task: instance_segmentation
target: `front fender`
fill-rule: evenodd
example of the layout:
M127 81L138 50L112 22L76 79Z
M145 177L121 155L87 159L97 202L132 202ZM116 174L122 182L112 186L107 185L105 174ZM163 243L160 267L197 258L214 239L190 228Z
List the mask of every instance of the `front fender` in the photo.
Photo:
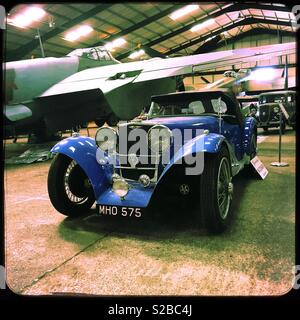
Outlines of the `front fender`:
M212 133L207 134L202 134L189 141L176 152L169 163L165 168L159 180L161 180L163 176L167 173L172 166L177 163L182 163L182 160L186 157L196 155L202 153L202 154L207 153L215 153L219 152L222 144L224 143L228 144L224 136L220 134ZM199 171L202 173L202 170ZM203 164L204 166L204 161Z
M178 163L185 157L194 154L199 154L202 152L217 153L220 149L223 142L226 141L224 136L217 134L211 133L213 134L204 134L200 135L189 141L177 151L163 171L158 181L154 187L148 188L146 189L138 183L134 183L130 182L132 188L126 197L122 200L108 187L103 193L101 193L97 199L97 203L104 205L130 206L137 207L147 207L150 201L155 190L158 186L161 180L166 173L171 169L174 164Z
M243 142L243 146L244 150L247 155L250 155L252 151L251 148L251 139L253 134L256 134L257 136L257 121L255 118L251 117L246 117L245 120L244 125Z
M65 155L76 161L84 171L89 179L91 183L96 197L105 190L109 182L109 178L112 173L112 167L108 165L101 165L97 162L96 155L98 149L95 143L95 140L90 137L81 136L77 137L71 137L63 140L54 146L51 150L52 153L60 153Z

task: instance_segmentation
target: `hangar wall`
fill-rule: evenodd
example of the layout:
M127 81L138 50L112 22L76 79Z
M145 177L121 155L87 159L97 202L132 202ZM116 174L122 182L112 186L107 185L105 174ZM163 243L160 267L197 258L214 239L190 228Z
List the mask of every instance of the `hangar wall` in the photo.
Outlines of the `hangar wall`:
M277 36L267 34L258 35L248 36L235 42L231 44L225 45L214 51L222 51L241 48L246 48L267 45L282 43L286 43L295 41L295 37L289 36L281 36L279 40ZM276 57L271 59L263 61L239 64L234 66L235 69L238 69L254 67L255 65L262 66L266 66L283 64L286 62L281 58ZM189 90L194 88L199 89L205 87L206 83L198 76L193 77L187 77L184 81L185 85ZM289 75L289 84L292 85L295 81L296 71L296 67L290 67L288 71ZM208 75L206 73L205 78L211 83L218 80L222 78L222 74L218 74ZM296 55L294 54L288 56L288 63L292 64L296 63ZM227 70L232 68L232 65L227 68L222 67L211 70L212 71ZM283 73L283 69L278 69L277 73Z

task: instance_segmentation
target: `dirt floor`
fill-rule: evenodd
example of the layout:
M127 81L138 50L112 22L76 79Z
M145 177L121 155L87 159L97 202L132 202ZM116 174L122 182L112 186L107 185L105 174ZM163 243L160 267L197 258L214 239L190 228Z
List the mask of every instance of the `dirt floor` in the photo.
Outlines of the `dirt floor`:
M196 229L193 222L183 217L177 222L138 221L128 219L118 220L99 217L93 208L90 215L82 218L70 219L60 214L52 207L47 194L47 174L51 161L22 165L7 165L5 172L5 226L7 285L17 294L46 294L75 293L103 295L281 295L290 290L292 283L292 267L295 263L295 131L288 131L283 138L283 161L288 162L290 167L280 168L271 167L270 162L277 161L278 131L274 129L267 136L260 132L259 156L270 172L266 180L251 179L245 174L240 174L234 179L235 191L233 207L235 217L231 228L220 236L211 236L206 231ZM23 139L14 144L9 140L6 145L6 158L22 153L28 147ZM184 212L173 212L178 217Z

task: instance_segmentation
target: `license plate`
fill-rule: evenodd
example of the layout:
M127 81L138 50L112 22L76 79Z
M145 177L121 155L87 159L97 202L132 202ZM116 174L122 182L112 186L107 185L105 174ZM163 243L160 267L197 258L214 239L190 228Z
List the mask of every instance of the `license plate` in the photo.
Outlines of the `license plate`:
M97 213L103 216L116 216L127 217L140 218L142 215L142 208L136 207L125 207L115 206L101 205L97 205Z

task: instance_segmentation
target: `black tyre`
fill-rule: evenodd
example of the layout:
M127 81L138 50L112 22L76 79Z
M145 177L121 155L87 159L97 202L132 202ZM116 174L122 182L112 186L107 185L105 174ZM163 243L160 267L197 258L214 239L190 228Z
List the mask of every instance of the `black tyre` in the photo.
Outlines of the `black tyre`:
M106 121L109 126L116 126L119 121L119 118L113 113L111 113L108 117Z
M78 132L79 133L81 129L81 126L79 125L72 127L72 132Z
M257 135L255 134L253 134L251 138L250 145L250 160L252 160L257 154ZM257 177L257 173L255 169L250 162L249 164L245 166L245 169L247 173L250 177L256 178Z
M200 205L205 227L212 233L222 233L228 226L231 219L231 206L233 190L233 185L231 181L232 177L231 170L230 161L227 149L223 146L218 154L205 154L205 161L204 170L201 176L200 183Z
M267 133L269 128L267 127L263 127L263 131Z
M252 160L257 154L257 136L256 134L252 134L251 140L250 143L250 160Z
M105 119L103 118L99 118L94 121L95 123L98 127L102 127L105 123Z
M61 140L61 135L60 135L57 133L50 133L47 128L45 123L43 120L39 122L38 123L33 130L32 133L29 138L28 142L33 144L38 143L42 143L50 141L56 141Z
M85 173L79 165L72 159L62 154L56 155L51 164L48 176L48 191L51 202L57 211L67 216L74 217L87 213L95 201L94 193L91 185Z

